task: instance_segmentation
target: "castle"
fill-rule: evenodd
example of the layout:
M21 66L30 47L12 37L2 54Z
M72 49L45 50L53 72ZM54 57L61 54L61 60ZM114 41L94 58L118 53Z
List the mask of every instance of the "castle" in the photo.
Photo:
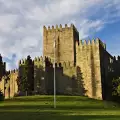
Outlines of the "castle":
M112 74L113 70L114 57L107 52L106 49L106 45L98 38L91 40L85 41L87 40L79 40L79 33L73 24L72 23L69 27L66 23L64 28L62 25L54 27L54 26L46 28L44 25L43 30L43 57L35 57L33 61L34 70L31 74L31 78L33 82L32 84L33 86L33 91L39 94L53 94L53 86L54 66L56 69L56 94L60 94L85 95L91 98L100 99L107 99L110 94L111 87L112 83L112 79L110 79L110 74ZM4 94L6 99L7 98L14 97L17 92L19 91L18 88L17 80L18 76L22 76L22 67L23 69L25 62L26 64L26 59L24 60L20 60L19 62L19 66L18 70L14 70L7 72L5 69L5 62L0 68L4 69L4 74L0 71L1 78L0 83L0 88ZM55 67L54 64L54 51L55 53ZM55 43L55 50L54 47L54 41Z

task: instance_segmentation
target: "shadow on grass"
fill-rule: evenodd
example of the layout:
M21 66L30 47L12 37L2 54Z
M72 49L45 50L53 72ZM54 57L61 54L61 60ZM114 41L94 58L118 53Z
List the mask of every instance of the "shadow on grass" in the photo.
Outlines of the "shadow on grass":
M44 96L40 97L33 97L30 96L26 97L22 98L24 97L20 98L21 97L16 97L12 99L7 99L4 101L8 102L6 101L13 102L23 102L27 101L30 102L34 101L38 102L43 101L53 101L54 97L53 99L54 96L48 96L42 97ZM59 96L55 99L57 99L57 101L62 101L60 102L65 101L69 101L67 102L72 101L77 101L75 102L80 101L78 102L83 101L91 101L95 102L93 101L99 102L103 102L100 100L96 100L91 98L80 96L66 96L68 97L63 96Z
M28 109L26 110L30 109L28 110L44 109L49 109L53 108L53 104L47 104L47 103L44 105L11 105L5 106L7 105L3 106L0 106L0 110L22 110L25 109L23 110ZM79 106L71 105L66 106L68 105L57 105L56 111L57 110L74 110L74 109L78 110L76 109L81 110L88 110L86 109L90 110L88 109L93 110L105 110L103 109L112 110L117 110L115 109L119 110L120 108L107 108L106 106L106 108L103 106L96 106L90 105L92 106L88 105L84 106L86 105L81 106L83 105Z
M55 113L45 112L47 113L41 112L34 113L30 112L17 112L13 113L15 112L9 113L10 112L6 112L4 113L0 113L0 116L1 120L22 120L20 119L25 120L49 120L47 119L52 120L118 120L120 119L120 115L101 115L103 116L99 115L63 115L59 113Z

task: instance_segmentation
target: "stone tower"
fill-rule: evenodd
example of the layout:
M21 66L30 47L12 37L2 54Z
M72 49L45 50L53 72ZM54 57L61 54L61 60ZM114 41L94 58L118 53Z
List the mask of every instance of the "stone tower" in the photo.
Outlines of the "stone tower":
M109 87L111 83L110 79L108 79L108 74L112 71L109 71L110 63L111 65L110 60L114 59L113 58L106 50L106 45L98 38L91 40L93 41L88 40L88 43L85 39L84 42L81 39L78 44L77 42L76 49L76 58L77 60L76 65L80 67L81 69L85 89L87 90L86 95L92 98L106 99L106 95L107 96L109 92L105 89ZM108 80L110 81L107 81Z
M76 44L75 44L79 39L79 33L73 24L72 23L70 27L68 27L66 23L64 28L63 26L62 28L62 25L59 26L59 28L57 24L55 29L53 25L51 29L49 25L48 28L48 30L44 25L43 30L43 57L47 56L48 57L52 59L54 58L54 38L56 41L56 49L55 53L56 57L56 62L59 63L59 62L62 63L68 61L72 62L75 66L76 62Z

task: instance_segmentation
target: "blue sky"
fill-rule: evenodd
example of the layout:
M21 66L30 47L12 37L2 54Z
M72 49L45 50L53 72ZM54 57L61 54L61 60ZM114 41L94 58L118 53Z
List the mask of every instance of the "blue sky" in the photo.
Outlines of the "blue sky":
M23 59L21 58L26 58L27 55L31 55L32 59L36 56L41 56L42 54L42 31L43 25L50 26L58 24L62 24L64 27L64 24L69 24L73 23L77 28L79 32L80 39L87 39L88 37L92 39L98 37L104 42L107 44L107 51L113 55L120 55L120 39L119 41L120 36L119 32L120 20L120 0L19 0L0 0L0 52L3 56L3 60L7 62L7 70L17 68L18 66L18 60Z

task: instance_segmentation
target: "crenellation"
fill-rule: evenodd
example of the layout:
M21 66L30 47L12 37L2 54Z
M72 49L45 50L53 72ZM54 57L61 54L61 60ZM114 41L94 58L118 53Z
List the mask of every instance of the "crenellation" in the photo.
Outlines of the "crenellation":
M95 40L98 45L100 43L100 39L99 38L95 38L97 39Z
M40 57L38 55L37 60L38 61L40 61Z
M49 25L47 29L45 26L43 28L45 33L48 32L54 32L54 30L58 30L56 31L62 30L60 31L67 30L73 30L74 29L78 34L78 32L74 25L72 23L71 26L68 26L68 24L65 24L64 28L60 23L59 27L58 25L53 26L52 24L51 28ZM45 35L47 35L46 33Z
M13 69L13 73L17 72L15 71L17 70Z
M79 33L77 29L74 25L75 24L71 24L71 29L75 30L75 31L78 35Z
M19 60L19 66L21 64L21 60Z
M51 29L49 25L48 27L48 31Z
M14 73L13 72L13 70L10 70L10 74Z
M10 74L10 70L9 69L8 74Z
M47 30L46 26L43 26L43 30L46 31Z
M44 58L41 56L40 55L40 59L42 62Z
M22 65L25 64L25 60L23 58L21 62Z
M65 24L65 28L68 28L68 26L69 25Z
M58 68L62 68L67 69L74 66L74 64L69 61L68 62L64 62L60 63L62 62L58 63L55 63L55 66ZM51 67L52 67L52 66L51 65Z
M79 45L79 41L76 41L76 47L80 46Z
M79 45L82 46L83 45L83 41L81 40L80 39Z
M116 58L117 61L120 61L120 57L119 54Z
M54 26L52 24L52 30L54 30Z
M98 45L99 41L98 43L98 40L92 39L94 40L87 40L89 41L85 40L81 40L79 41L79 45L82 46L94 45Z
M35 57L34 59L35 63L37 61L37 57Z
M104 43L99 39L99 43L106 51L106 44Z
M83 46L86 46L87 45L87 41L85 40L84 39Z
M63 68L66 68L66 62L63 62L62 64Z
M60 23L60 31L62 29L62 25Z
M3 65L6 66L6 62L3 62Z
M91 45L91 40L88 40L88 45Z
M57 31L59 27L57 26L59 25L56 25L56 29Z
M15 72L16 73L20 70L16 69Z
M107 73L107 71L104 72L108 66L106 60L110 60L110 56L109 54L107 58L105 55L106 53L105 49L100 49L102 48L106 48L106 45L98 38L91 40L85 41L87 40L80 40L79 42L79 33L74 25L72 23L69 27L66 23L64 27L60 24L58 28L58 25L54 26L48 26L47 29L44 25L43 28L43 49L44 47L43 57L41 56L36 57L32 60L33 62L32 67L31 76L33 75L32 79L34 83L35 92L38 91L42 91L43 93L43 88L46 94L48 90L49 91L48 87L51 89L53 84L51 83L53 79L54 67L54 52L53 43L54 45L53 37L55 34L56 38L55 61L56 73L56 83L58 87L57 90L61 90L62 92L60 93L64 93L68 86L72 89L72 93L74 89L78 90L78 88L80 88L79 93L81 95L86 95L89 97L102 99L102 84L106 76L102 76L102 75ZM6 84L8 90L9 86L11 90L10 93L12 97L17 89L18 88L15 88L13 84L14 84L18 87L16 80L18 76L18 71L20 71L21 76L24 66L17 69L6 72L8 75L8 79L10 83ZM25 64L27 59L23 59L19 61L19 66L23 65ZM77 85L73 86L74 82ZM118 60L120 60L120 57L118 57ZM6 75L3 75L3 79ZM83 92L83 89L85 89L85 92ZM46 87L46 83L48 84Z
M60 63L62 62L58 63L55 63L56 68L63 68L67 69L74 66L74 64L69 61L68 62L64 62ZM53 67L54 62L53 65L51 62L52 66L49 67Z
M74 28L74 25L72 24L69 26L72 28Z
M95 39L92 39L92 45L95 45Z

